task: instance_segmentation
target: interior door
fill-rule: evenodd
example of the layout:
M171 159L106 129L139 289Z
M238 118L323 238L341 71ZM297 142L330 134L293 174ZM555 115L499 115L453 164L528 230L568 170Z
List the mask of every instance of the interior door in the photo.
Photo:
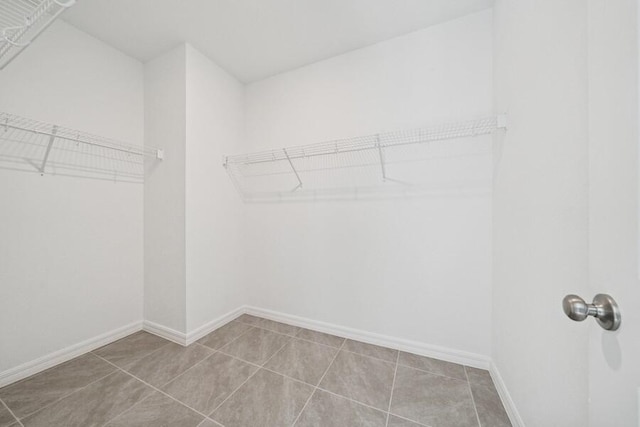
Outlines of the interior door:
M589 56L589 278L591 295L582 295L588 302L597 293L610 294L620 306L622 317L621 327L614 332L604 330L590 318L584 322L589 331L589 424L594 427L615 426L640 426L639 408L640 394L640 316L639 246L640 236L638 231L639 201L638 66L638 0L589 0L588 52Z

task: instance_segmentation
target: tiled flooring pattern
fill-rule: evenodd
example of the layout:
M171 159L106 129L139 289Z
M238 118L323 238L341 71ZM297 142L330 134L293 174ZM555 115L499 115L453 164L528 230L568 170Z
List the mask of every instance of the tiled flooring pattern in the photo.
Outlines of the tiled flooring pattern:
M0 427L82 426L259 427L277 426L396 427L504 427L510 424L488 372L455 364L350 340L247 315L243 315L186 348L144 332L140 332L14 384L0 389Z

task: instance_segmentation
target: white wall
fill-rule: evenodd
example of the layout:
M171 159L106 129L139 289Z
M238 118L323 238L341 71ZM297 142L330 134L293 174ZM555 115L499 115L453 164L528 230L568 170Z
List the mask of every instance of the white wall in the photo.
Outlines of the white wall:
M143 185L0 170L0 372L77 343L142 319L143 247ZM141 145L143 134L143 65L63 22L56 22L47 32L0 74L0 110Z
M244 86L192 47L184 44L145 64L145 117L146 143L165 149L165 161L148 161L145 185L145 320L185 335L239 307L244 303L245 294L241 279L242 243L241 236L242 205L230 186L222 165L223 154L239 146L243 133L243 116Z
M565 294L574 293L588 297L588 176L587 3L582 0L555 1L549 0L512 1L497 0L494 6L495 100L497 110L508 113L509 127L500 145L494 188L493 215L493 359L527 427L587 425L587 325L571 322L563 314L560 303Z
M482 355L490 354L491 272L491 200L489 194L368 201L341 201L245 205L244 275L249 290L248 303L255 306L349 327ZM246 89L246 152L421 126L427 124L492 115L492 14L487 10L248 85ZM487 180L491 179L491 156L486 159Z
M151 160L146 162L144 193L144 319L181 333L186 333L186 245L185 220L186 104L186 45L181 45L146 63L144 67L145 103L144 119L145 125L145 144L164 149L165 156L162 162Z
M238 308L245 303L245 290L242 280L242 270L247 267L243 260L242 233L242 205L221 166L223 155L234 151L240 146L244 128L244 87L233 77L192 47L187 45L186 50L186 273L187 290L187 331L190 332L207 323Z

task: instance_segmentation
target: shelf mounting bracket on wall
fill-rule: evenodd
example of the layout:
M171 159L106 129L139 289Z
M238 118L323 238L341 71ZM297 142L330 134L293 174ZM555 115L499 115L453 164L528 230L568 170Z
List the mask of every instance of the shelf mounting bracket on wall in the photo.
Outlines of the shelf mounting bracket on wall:
M292 162L290 157L285 148L283 148L283 151L295 175L298 181L298 185L290 192L294 192L299 189L302 188L303 185L299 175L295 167Z
M43 160L42 164L40 168L41 175L44 175L45 171L46 164L51 151L52 146L56 136L58 130L58 126L54 125L52 129L52 131L50 135L47 147Z
M385 167L384 156L380 143L379 139L379 135L376 135L376 144L378 151L381 168L383 182L384 181L388 180L387 179Z

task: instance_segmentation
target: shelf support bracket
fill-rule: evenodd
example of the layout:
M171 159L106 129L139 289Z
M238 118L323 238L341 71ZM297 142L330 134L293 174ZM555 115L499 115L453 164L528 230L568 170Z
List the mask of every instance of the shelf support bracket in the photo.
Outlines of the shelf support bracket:
M56 137L57 129L58 131L58 126L53 126L53 127L49 140L43 161L41 167L40 166L40 171L42 175L45 173L45 168L52 146L54 141Z
M378 149L380 163L383 181L387 180L386 172L384 160L384 154L382 150L382 148L379 141L379 136L376 136L376 140L377 140L376 144L375 144Z
M294 192L303 186L302 182L299 175L292 162L286 150L283 147L283 151L295 175L298 181L298 185L291 191Z

